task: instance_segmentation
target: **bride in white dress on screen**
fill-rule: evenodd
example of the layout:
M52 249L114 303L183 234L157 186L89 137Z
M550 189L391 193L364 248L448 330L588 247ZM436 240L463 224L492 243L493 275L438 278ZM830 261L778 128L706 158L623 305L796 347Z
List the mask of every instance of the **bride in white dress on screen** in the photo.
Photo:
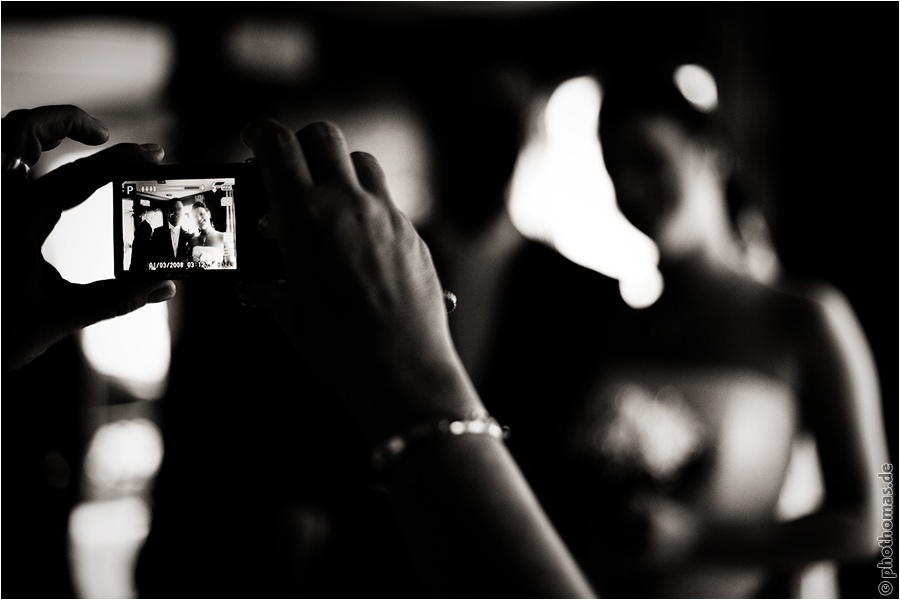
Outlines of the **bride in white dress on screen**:
M191 213L197 225L198 232L191 241L191 250L192 260L199 263L205 268L221 268L223 264L225 243L223 233L216 230L213 225L209 209L203 201L199 200L192 205Z

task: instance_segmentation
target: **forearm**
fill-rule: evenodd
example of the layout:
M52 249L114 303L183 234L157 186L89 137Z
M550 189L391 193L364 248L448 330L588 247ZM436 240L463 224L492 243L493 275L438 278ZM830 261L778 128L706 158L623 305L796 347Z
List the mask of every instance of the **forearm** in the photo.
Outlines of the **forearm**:
M330 123L315 123L295 133L272 121L262 120L246 126L241 137L257 158L268 193L270 231L284 259L286 282L243 282L239 294L279 322L309 367L342 399L374 445L421 423L479 415L484 409L452 346L440 284L427 246L392 200L383 170L373 156L358 151L351 154L340 130ZM435 432L393 457L384 483L409 542L410 551L420 562L424 584L442 597L590 596L590 590L500 439L474 431L460 435Z
M425 581L433 593L451 597L594 597L594 593L546 516L502 441L486 435L436 435L410 449L390 471L385 486Z

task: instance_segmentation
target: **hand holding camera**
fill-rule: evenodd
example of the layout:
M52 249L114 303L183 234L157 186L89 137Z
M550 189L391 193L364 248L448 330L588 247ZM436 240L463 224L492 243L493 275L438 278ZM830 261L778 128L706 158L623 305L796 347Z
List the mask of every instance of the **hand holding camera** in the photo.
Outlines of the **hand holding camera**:
M341 131L330 123L313 123L295 134L273 121L258 121L246 126L241 137L255 155L269 199L269 227L284 260L286 281L246 281L238 290L247 300L268 314L284 329L307 363L343 398L373 442L420 419L440 415L463 415L484 410L457 356L450 337L442 291L428 249L407 218L394 206L384 173L374 156L359 152L350 153Z
M174 296L174 283L158 277L246 277L237 294L273 318L285 331L306 363L340 396L373 444L423 421L467 426L465 432L438 432L400 467L394 466L389 494L427 582L445 593L448 583L470 584L461 572L505 591L518 588L550 597L589 597L592 591L541 509L508 451L487 428L483 407L452 345L442 291L428 249L404 215L393 205L384 174L373 156L349 152L340 130L328 123L315 123L294 134L271 120L247 125L242 138L257 158L258 170L252 165L216 167L161 166L162 149L122 143L57 169L34 181L20 176L28 163L67 136L95 146L107 140L106 128L75 106L11 112L3 127L5 214L3 232L16 251L3 262L14 288L7 288L5 315L4 370L21 367L64 336L90 324ZM41 256L41 246L64 210L76 205L113 180L117 280L78 285L65 280ZM273 256L267 240L275 244L284 279L252 269ZM232 210L222 230L208 204ZM144 213L158 210L166 223L155 228ZM264 189L263 194L244 204L244 190ZM186 213L197 228L183 236ZM139 249L141 239L160 247ZM165 252L165 258L151 257L143 252Z
M155 145L119 144L58 168L37 179L30 178L30 167L37 163L43 151L56 148L65 137L90 145L100 145L108 141L108 131L104 125L77 107L61 105L13 111L3 118L2 134L4 215L2 231L6 253L3 263L5 282L3 372L25 365L64 337L98 321L129 313L149 303L168 300L175 295L175 285L169 280L141 281L105 280L82 285L68 282L43 258L41 247L64 211L78 205L111 180L113 173L126 167L158 163L164 156L162 149Z
M259 161L222 165L160 165L164 151L156 145L119 144L59 168L38 179L23 178L21 164L35 164L42 150L56 148L64 137L97 146L109 139L104 125L75 106L50 106L10 112L3 120L6 201L5 238L17 251L4 264L17 293L7 295L6 325L13 328L4 347L4 370L21 367L65 336L98 321L131 312L150 302L166 301L175 295L174 278L225 277L244 282L241 295L274 318L285 330L304 358L349 404L374 440L427 415L466 415L483 410L451 343L442 292L427 247L392 201L383 172L373 156L349 152L341 132L331 124L315 123L294 134L272 121L259 121L245 128L244 139ZM113 215L116 279L81 285L66 281L43 257L40 248L64 210L76 206L109 181L113 181ZM343 372L351 364L358 375L349 379Z

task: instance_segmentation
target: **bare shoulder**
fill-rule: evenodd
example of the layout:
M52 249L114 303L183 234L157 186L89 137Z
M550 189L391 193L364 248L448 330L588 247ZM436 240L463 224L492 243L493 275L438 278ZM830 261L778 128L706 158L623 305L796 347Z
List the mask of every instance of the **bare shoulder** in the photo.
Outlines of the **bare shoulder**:
M831 376L853 375L867 381L875 377L874 362L868 340L852 304L843 292L836 287L824 282L789 282L774 289L776 293L783 295L791 305L789 316L793 331L810 367L815 371L829 370Z
M772 301L783 303L791 312L793 317L800 319L797 324L815 328L829 328L848 323L856 324L856 315L847 297L836 287L828 283L820 281L786 281L770 286Z
M821 304L817 299L826 295L827 286L811 285L785 281L777 282L764 282L740 273L726 272L717 276L715 285L707 287L711 295L711 299L730 314L730 318L749 318L758 323L765 323L781 332L800 331L816 320L815 315L821 308Z
M738 278L726 293L732 298L727 305L732 307L735 315L743 315L759 323L766 323L768 332L774 336L780 346L791 348L795 357L805 356L806 361L824 351L845 351L850 347L858 349L865 344L861 327L849 300L837 287L822 281L787 279L772 283L764 282L748 278Z

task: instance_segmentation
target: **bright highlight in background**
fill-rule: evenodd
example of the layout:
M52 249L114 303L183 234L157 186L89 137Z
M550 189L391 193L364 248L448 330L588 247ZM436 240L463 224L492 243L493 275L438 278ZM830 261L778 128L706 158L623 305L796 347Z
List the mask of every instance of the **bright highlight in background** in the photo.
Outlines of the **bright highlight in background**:
M94 484L105 489L112 489L122 491L143 490L148 482L155 476L161 464L163 452L163 442L161 433L156 425L147 418L126 419L102 425L93 437L85 459L85 473Z
M653 304L661 292L662 282L657 269L658 253L652 241L637 230L618 212L613 188L605 168L597 133L598 119L603 91L595 78L586 76L564 81L551 95L544 110L539 134L522 151L510 189L510 214L515 225L524 235L546 241L572 261L619 280L621 297L632 307L639 308Z
M150 511L142 500L132 497L78 504L70 515L69 537L72 559L72 571L73 583L79 598L137 598L133 574L141 544L148 534L150 525Z
M134 312L115 319L98 323L83 330L81 336L82 349L90 365L100 373L116 379L137 399L153 400L162 396L167 379L171 358L171 341L168 326L168 309L165 303L148 305Z
M676 85L686 99L698 109L704 112L710 112L718 107L718 94L715 79L707 69L699 65L693 64L686 64L678 67L675 71L673 77Z
M15 27L4 27L2 41L4 95L3 100L3 114L11 110L51 104L73 104L89 109L95 116L101 108L113 106L141 106L163 89L173 66L174 56L174 37L168 29L148 21L101 19L62 19L55 21L27 24L17 23Z

